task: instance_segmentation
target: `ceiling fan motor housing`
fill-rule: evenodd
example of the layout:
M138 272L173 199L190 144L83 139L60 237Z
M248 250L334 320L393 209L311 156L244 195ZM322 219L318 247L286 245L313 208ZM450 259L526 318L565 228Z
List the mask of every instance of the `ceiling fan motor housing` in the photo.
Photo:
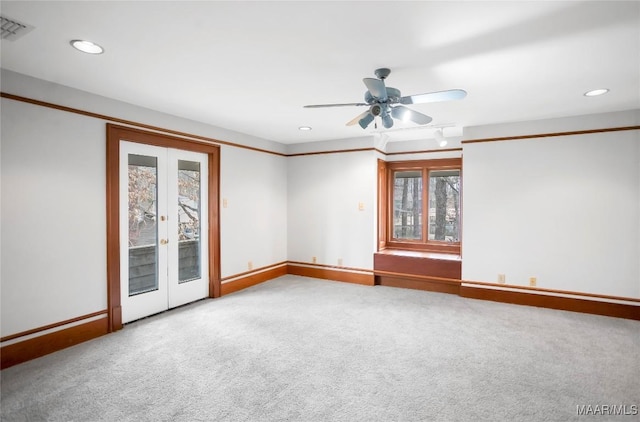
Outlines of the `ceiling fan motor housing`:
M386 87L387 97L386 103L393 104L398 103L401 97L401 93L398 89L391 87ZM371 104L381 102L378 98L373 96L369 91L366 91L364 95L364 99L367 104Z
M380 104L375 104L370 107L370 113L374 116L378 116L382 114L382 108Z
M391 72L392 71L388 68L379 68L374 71L374 73L379 79L383 80L387 78Z

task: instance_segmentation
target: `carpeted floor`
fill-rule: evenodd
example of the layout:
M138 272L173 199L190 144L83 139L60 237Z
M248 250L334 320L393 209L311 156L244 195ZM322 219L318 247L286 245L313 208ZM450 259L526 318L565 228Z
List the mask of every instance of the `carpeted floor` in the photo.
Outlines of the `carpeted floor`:
M1 421L490 421L638 420L636 416L578 416L578 406L624 406L627 414L640 404L640 322L567 312L466 299L451 295L377 286L369 287L288 275L218 299L202 301L127 325L122 331L1 371Z

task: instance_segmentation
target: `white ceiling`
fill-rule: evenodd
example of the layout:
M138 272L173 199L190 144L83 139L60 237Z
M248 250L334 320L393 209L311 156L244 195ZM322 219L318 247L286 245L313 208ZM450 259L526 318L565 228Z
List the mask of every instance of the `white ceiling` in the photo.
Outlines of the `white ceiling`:
M1 64L3 68L160 111L286 144L359 137L373 132L373 124L367 130L344 124L366 109L357 107L304 109L304 104L361 102L366 89L362 81L381 66L393 69L386 84L402 90L402 96L461 87L469 96L459 101L409 106L434 118L431 126L469 126L549 118L640 108L640 2L549 1L520 2L338 1L230 1L134 1L114 2L64 1L0 1L2 15L36 27L16 41L2 41ZM106 53L96 56L80 53L69 46L71 39L87 39L102 45ZM391 133L398 139L413 139L421 130L402 130L416 125L396 123ZM590 98L583 96L584 91L603 87L612 90L605 96ZM309 133L297 130L304 125L314 128Z

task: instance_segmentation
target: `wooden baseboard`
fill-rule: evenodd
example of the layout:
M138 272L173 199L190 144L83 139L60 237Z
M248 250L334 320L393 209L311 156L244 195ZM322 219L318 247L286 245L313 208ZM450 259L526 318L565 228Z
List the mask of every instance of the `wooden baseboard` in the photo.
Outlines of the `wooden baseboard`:
M375 281L377 285L392 287L406 288L452 294L459 294L460 288L460 281L456 280L432 277L418 277L407 275L384 275L377 272L376 273Z
M221 287L222 295L226 295L281 276L283 275L290 274L335 281L339 281L374 286L374 278L372 273L368 274L365 270L327 266L318 264L311 264L295 262L287 262L285 263L278 263L276 267L271 268L267 267L262 268L253 272L241 273L232 280L223 283Z
M361 272L348 269L302 263L280 263L268 269L260 269L256 272L244 274L237 278L222 284L222 296L288 274L367 285L377 285L408 288L454 294L467 298L477 299L585 313L636 320L640 320L640 306L589 299L582 299L546 294L531 293L470 286L462 284L459 280L391 273L366 273L366 269ZM0 349L0 369L4 369L104 335L109 332L109 320L105 317L5 346Z
M541 307L562 310L600 315L627 319L640 320L640 306L587 299L582 299L551 295L520 292L467 286L468 285L461 285L459 295L466 298L478 299L522 305Z
M454 294L468 298L562 310L636 320L640 320L640 306L631 304L611 302L611 298L620 301L637 301L637 299L632 299L574 292L565 292L543 291L539 293L527 287L522 288L530 291L518 291L493 288L496 284L488 284L488 287L482 287L480 283L474 283L478 286L470 286L463 281L459 280L380 271L375 271L376 285L405 288ZM569 295L582 296L585 298L575 297L567 297Z
M221 295L223 296L249 287L287 274L287 265L283 263L284 264L276 264L280 266L257 272L253 272L236 279L222 283L221 288Z
M0 348L0 369L4 369L81 343L109 333L109 318L105 317L36 337L4 346ZM287 274L287 266L284 262L266 270L260 269L255 272L243 274L241 277L222 284L222 295L228 294L283 275ZM64 323L74 322L96 316L96 313L55 324L15 335L4 337L3 341L18 339L20 336L24 336L60 326Z
M310 264L302 263L294 263L290 262L287 266L288 270L288 274L298 275L308 277L359 284L373 286L375 282L373 273L355 272L345 269L343 270L338 267L333 267Z
M90 340L108 333L108 318L105 317L33 338L5 346L0 349L1 360L0 369L4 369L75 345Z

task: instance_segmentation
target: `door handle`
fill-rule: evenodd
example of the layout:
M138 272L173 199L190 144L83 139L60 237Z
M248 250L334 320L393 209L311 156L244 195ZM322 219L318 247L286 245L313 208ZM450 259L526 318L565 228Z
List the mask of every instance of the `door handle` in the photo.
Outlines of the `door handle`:
M161 239L160 242L161 245L165 245L168 244L169 241L166 239Z

